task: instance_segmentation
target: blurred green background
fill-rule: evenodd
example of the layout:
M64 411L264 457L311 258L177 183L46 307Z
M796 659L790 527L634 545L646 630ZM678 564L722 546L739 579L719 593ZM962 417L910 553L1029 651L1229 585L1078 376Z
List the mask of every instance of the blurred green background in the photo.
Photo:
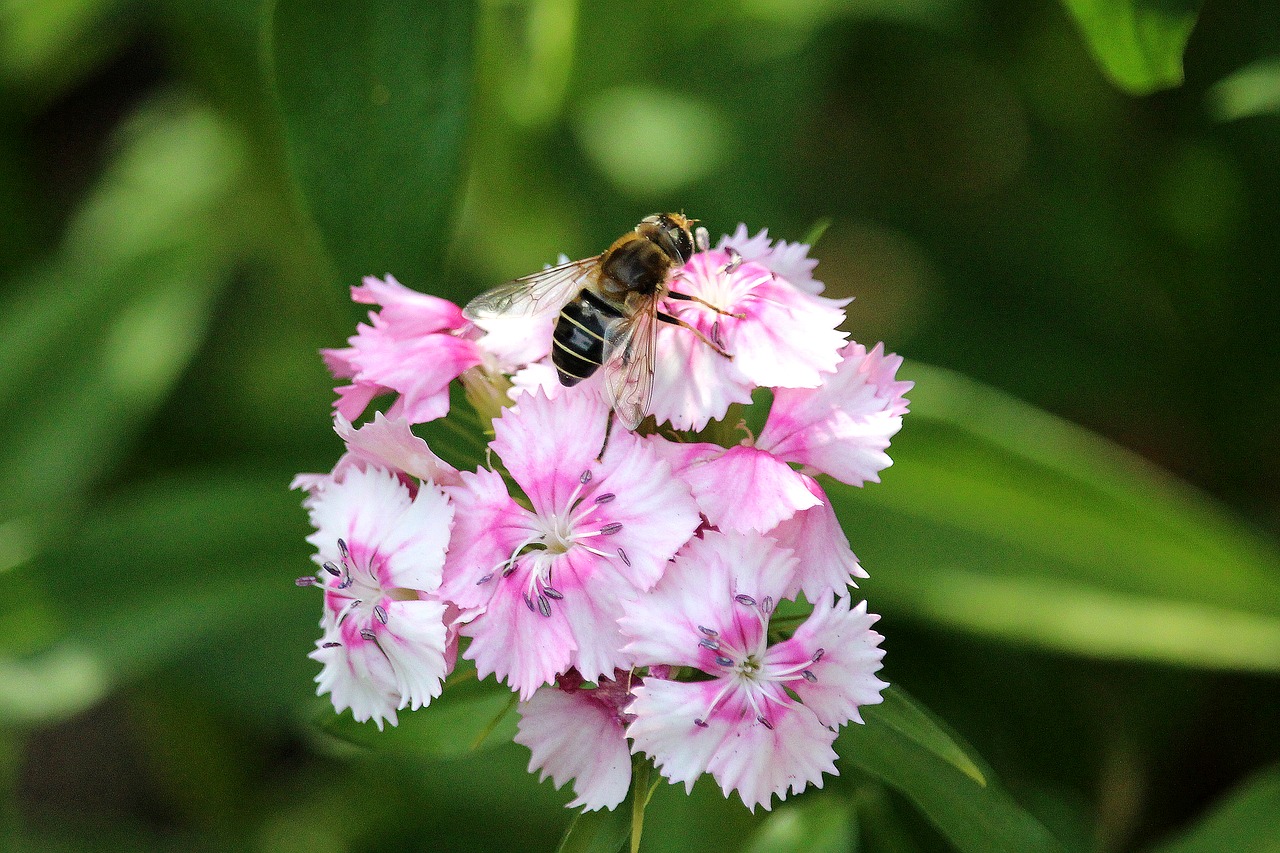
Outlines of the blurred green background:
M334 737L331 707L312 694L319 597L291 583L311 568L294 472L328 470L341 450L328 421L332 386L316 350L341 344L364 313L347 300L361 273L384 274L458 300L556 258L593 255L648 212L682 209L719 235L741 223L795 241L830 220L814 251L829 294L854 296L847 327L855 339L904 354L914 404L881 485L831 492L870 580L862 585L888 639L885 677L921 701L989 764L1008 812L956 813L924 785L845 764L826 787L755 817L701 784L691 800L663 785L645 821L646 850L1018 850L1011 814L1035 816L1068 851L1275 850L1280 810L1280 560L1280 381L1280 28L1270 2L1137 3L1016 0L693 0L685 3L549 0L327 6L302 0L256 0L2 0L0 22L0 423L0 753L4 787L0 850L344 851L553 849L571 816L563 793L526 775L527 752L495 735L478 750L416 722L384 736Z

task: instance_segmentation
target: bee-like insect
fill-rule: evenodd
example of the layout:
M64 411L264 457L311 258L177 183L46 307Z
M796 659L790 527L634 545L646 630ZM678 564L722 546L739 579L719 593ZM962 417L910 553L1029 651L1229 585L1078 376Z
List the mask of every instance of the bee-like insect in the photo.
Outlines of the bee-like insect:
M616 417L629 429L635 429L648 413L653 386L657 320L686 328L723 357L732 358L721 345L679 318L659 309L662 298L696 301L722 314L729 314L697 297L670 290L672 274L692 256L696 247L705 250L705 232L700 229L696 244L690 220L679 213L649 215L600 255L562 264L516 279L476 297L464 307L463 315L473 320L502 316L531 316L558 308L553 338L552 359L562 386L572 387L604 367L606 385Z

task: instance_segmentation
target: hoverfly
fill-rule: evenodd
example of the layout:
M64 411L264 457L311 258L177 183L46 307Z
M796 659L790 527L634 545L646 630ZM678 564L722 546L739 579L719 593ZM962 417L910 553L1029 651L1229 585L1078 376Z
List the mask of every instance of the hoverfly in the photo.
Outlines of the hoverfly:
M736 317L696 297L670 290L671 275L693 255L695 248L706 249L705 232L700 229L696 244L690 225L695 222L678 213L649 215L600 255L562 264L510 281L471 300L462 311L472 321L502 316L532 316L558 307L559 312L553 335L552 358L561 385L572 387L604 367L610 402L617 417L629 429L636 429L648 412L653 386L657 321L684 327L725 358L733 358L723 347L684 321L659 309L662 298L696 301L722 314Z

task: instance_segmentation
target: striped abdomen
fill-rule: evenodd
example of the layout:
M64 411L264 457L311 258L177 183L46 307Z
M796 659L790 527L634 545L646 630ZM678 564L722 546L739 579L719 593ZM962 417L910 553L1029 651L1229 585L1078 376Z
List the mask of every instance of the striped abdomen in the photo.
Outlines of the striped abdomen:
M621 311L585 288L572 300L563 307L557 320L553 336L552 360L562 386L571 387L590 376L605 362L605 331L610 324L624 317Z

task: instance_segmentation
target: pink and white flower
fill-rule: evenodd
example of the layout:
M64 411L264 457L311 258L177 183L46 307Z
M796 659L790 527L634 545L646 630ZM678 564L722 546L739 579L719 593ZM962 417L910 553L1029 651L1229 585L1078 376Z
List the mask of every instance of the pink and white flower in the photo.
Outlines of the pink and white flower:
M355 302L379 305L382 311L369 313L369 324L360 323L347 348L321 351L334 377L353 381L337 389L336 410L349 421L356 421L374 397L384 393L399 395L387 414L392 417L403 416L410 424L427 422L447 415L449 408L448 384L468 369L484 362L484 351L465 334L471 327L458 306L449 301L404 287L392 276L382 280L369 276L351 292Z
M572 780L575 799L568 804L569 808L584 807L585 811L615 808L625 798L631 782L631 757L625 734L625 725L631 718L622 711L632 697L628 686L633 678L628 672L617 670L612 678L601 678L596 686L586 685L580 675L572 670L556 679L556 685L539 688L528 701L519 703L518 733L513 740L531 749L530 772L540 770L542 780L550 776L557 788Z
M884 683L873 675L881 667L880 635L870 629L877 617L866 614L865 603L849 609L847 601L822 597L809 620L790 639L768 646L769 617L791 581L796 556L760 534L725 534L710 532L686 545L655 589L631 606L620 622L636 664L684 665L710 676L707 680L682 682L649 678L634 690L636 700L626 709L636 717L626 730L636 750L651 755L662 775L691 789L697 776L709 771L727 795L736 789L746 806L771 808L771 798L801 792L809 783L821 787L823 773L835 774L834 729L859 717L858 707L879 702Z
M431 594L439 588L453 511L440 489L426 482L413 495L394 473L373 467L351 470L343 479L318 491L308 505L315 532L306 540L318 550L314 559L323 567L319 576L299 579L300 585L324 584L325 607L321 625L325 633L310 656L324 665L317 679L319 694L330 693L336 712L350 708L356 721L374 720L381 730L384 721L397 722L396 709L423 707L438 694L450 664L447 656L446 605Z
M877 473L893 463L885 451L900 428L909 402L902 396L914 386L912 382L894 380L903 358L893 354L885 355L881 343L869 352L861 344L851 343L840 352L843 358L836 372L815 389L778 388L765 426L754 446L787 461L797 463L851 485L880 481Z
M491 445L527 499L527 506L511 497L501 474L484 469L462 475L462 485L448 489L458 514L453 545L448 555L441 594L475 617L461 631L473 640L464 656L475 660L481 677L493 672L528 700L537 688L573 666L589 681L628 665L616 623L625 603L656 584L670 558L698 527L700 516L688 489L643 441L627 431L615 430L605 443L609 406L592 396L566 395L552 402L540 393L522 396L518 407L506 410L494 424L495 438Z
M661 323L658 333L655 385L651 410L659 422L669 421L675 429L702 430L710 420L723 418L730 403L748 403L755 387L816 387L840 364L839 350L847 334L837 329L845 314L833 303L800 291L759 264L740 260L723 251L712 250L695 255L678 272L672 289L714 305L726 315L693 301L665 299L664 308L725 348L733 358L725 358L685 329Z

